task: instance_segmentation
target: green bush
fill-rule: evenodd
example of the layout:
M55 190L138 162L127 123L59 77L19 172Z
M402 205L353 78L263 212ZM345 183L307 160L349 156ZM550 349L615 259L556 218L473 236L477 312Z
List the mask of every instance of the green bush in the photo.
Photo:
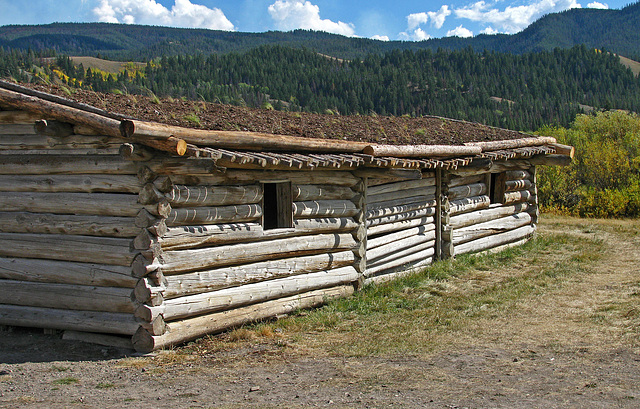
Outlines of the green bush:
M542 209L588 217L640 217L640 119L637 115L618 111L608 111L590 115L579 115L569 129L562 128L542 127L537 134L555 137L559 143L575 146L576 152L573 163L566 168L542 167L539 172L538 183L538 193Z

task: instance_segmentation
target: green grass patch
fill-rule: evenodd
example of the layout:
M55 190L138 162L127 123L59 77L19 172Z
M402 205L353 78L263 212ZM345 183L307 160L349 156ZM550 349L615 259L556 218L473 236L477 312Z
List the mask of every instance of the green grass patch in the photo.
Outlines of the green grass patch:
M75 384L80 382L79 379L78 379L74 377L63 377L65 378L58 379L53 381L52 383L55 385L70 385Z

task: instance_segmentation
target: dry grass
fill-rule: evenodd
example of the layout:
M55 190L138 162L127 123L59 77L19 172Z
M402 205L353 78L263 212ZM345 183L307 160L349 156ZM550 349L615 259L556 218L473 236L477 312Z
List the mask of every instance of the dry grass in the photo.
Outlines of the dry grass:
M628 58L621 56L619 56L620 60L621 63L631 69L632 71L636 76L640 75L640 62L637 62Z

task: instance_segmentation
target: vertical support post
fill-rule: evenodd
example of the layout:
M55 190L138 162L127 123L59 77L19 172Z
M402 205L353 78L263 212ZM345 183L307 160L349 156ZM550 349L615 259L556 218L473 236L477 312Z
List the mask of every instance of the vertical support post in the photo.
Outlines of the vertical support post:
M532 204L530 212L532 220L532 225L535 227L538 223L539 213L539 207L537 187L537 171L535 166L533 166L528 170L531 176L531 180L532 184L529 190L531 193L530 203Z
M450 213L449 190L449 186L451 175L448 171L442 170L440 181L440 203L441 205L440 212L438 213L440 221L441 237L441 246L440 259L448 259L454 256L454 250L452 240L452 235L453 231L450 225Z
M442 221L441 217L443 209L442 182L442 168L438 167L435 171L436 185L436 194L435 192L436 200L436 215L435 219L436 229L435 231L436 235L435 245L434 260L435 261L441 260L442 256Z
M355 260L354 265L359 274L358 281L354 285L357 291L364 285L364 276L367 265L367 254L366 250L367 246L367 232L366 223L367 201L367 193L368 177L362 177L360 182L353 188L358 194L353 200L354 203L359 210L359 213L354 217L359 226L352 232L352 234L358 245L354 249Z

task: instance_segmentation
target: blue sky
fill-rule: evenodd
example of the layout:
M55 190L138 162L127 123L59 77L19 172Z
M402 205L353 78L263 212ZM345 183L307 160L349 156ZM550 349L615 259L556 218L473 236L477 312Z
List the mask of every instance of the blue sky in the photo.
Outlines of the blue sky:
M578 7L621 9L630 0L455 0L451 2L368 0L129 0L0 0L0 25L17 24L43 24L55 22L97 22L128 23L252 32L275 30L289 31L298 28L320 30L344 35L389 40L409 40L416 41L432 38L456 35L466 37L483 33L514 33L520 31L545 14Z

